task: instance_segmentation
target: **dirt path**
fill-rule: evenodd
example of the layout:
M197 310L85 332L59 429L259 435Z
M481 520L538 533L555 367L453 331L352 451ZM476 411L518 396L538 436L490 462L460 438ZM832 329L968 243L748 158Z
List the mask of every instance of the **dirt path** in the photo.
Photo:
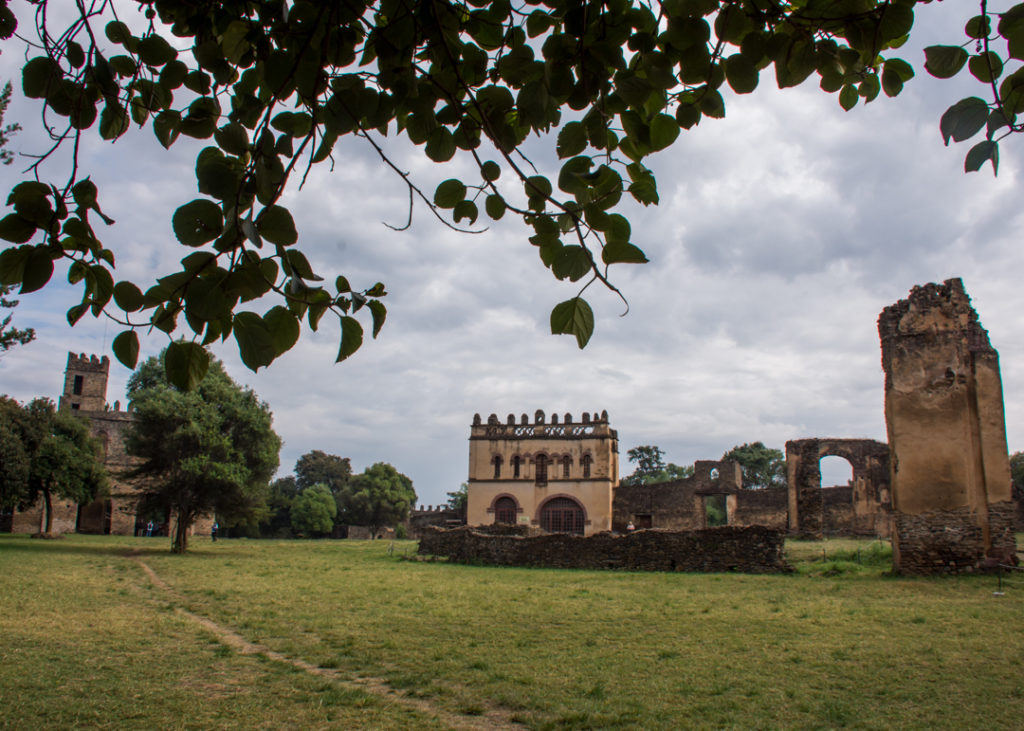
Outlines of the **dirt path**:
M527 727L511 721L507 712L491 708L476 716L467 716L455 713L423 699L410 697L392 687L382 678L362 677L354 678L334 669L318 667L300 658L287 656L257 643L250 642L234 630L188 610L179 605L186 599L166 582L135 553L131 552L127 556L140 566L152 584L178 604L174 609L178 614L197 624L215 636L220 642L242 654L259 655L283 663L315 676L326 678L346 688L359 690L373 695L395 704L410 708L432 717L448 728L469 731L521 731Z

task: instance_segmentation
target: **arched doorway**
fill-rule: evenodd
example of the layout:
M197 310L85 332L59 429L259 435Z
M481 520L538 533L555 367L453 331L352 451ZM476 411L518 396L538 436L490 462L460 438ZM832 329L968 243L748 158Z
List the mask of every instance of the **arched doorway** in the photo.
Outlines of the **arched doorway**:
M557 497L550 500L543 505L540 512L540 524L542 529L549 532L556 532L583 535L584 531L585 515L582 506L572 498L564 497Z
M515 525L517 521L517 517L518 507L514 499L510 497L501 497L494 503L495 524Z

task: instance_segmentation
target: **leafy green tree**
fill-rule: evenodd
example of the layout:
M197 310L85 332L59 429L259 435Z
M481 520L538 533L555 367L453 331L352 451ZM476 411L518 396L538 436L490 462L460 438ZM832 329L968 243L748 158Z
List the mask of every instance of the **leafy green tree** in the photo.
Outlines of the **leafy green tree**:
M159 356L148 359L133 373L128 382L128 395L136 416L126 438L126 451L143 459L131 474L143 478L142 509L172 510L177 517L171 551L186 552L189 529L198 516L215 512L222 520L237 520L257 510L264 504L269 481L277 467L281 441L273 430L271 410L251 390L240 387L228 376L219 362L214 360L194 389L186 392L168 382L163 360L172 356L169 349Z
M1024 452L1016 452L1009 456L1009 460L1011 471L1011 476L1013 484L1024 488Z
M332 531L337 510L335 498L328 486L323 484L315 484L300 492L291 505L291 526L297 534L309 536L320 536L328 534Z
M652 445L642 445L627 451L628 461L637 463L637 467L632 474L622 479L620 484L627 485L654 484L688 477L693 474L693 466L681 467L673 463L665 463L663 459L664 452L659 447Z
M740 445L735 447L723 454L722 461L732 460L738 462L741 467L744 488L754 489L786 487L786 467L785 456L780 450L768 448L762 442L758 441L753 443Z
M293 503L299 492L294 475L291 475L274 480L270 485L267 501L267 511L260 525L260 535L267 537L287 537L291 535L291 510Z
M17 345L25 345L35 339L35 332L33 328L17 329L12 324L13 314L8 314L0 323L0 353L5 352ZM0 286L0 309L14 309L19 301L7 298L11 291L11 287Z
M352 475L350 459L326 453L320 450L314 450L301 456L296 463L294 470L297 490L302 491L314 485L320 484L326 486L332 494L339 494L348 483Z
M931 0L777 1L685 0L600 2L563 0L520 6L501 0L406 2L399 0L233 0L198 4L191 0L113 0L71 4L35 0L34 27L20 29L6 3L0 6L0 33L10 54L25 53L21 82L25 96L40 100L54 146L31 166L38 178L16 185L9 200L15 210L0 220L0 237L15 245L0 254L0 282L30 292L47 285L57 261L69 260L68 280L83 287L83 300L68 311L69 322L106 312L126 328L111 343L116 357L133 368L138 356L137 329L176 332L181 318L199 345L233 336L248 368L264 367L294 345L303 323L314 331L328 310L338 318L342 336L336 360L348 359L362 344L367 313L375 337L386 317L384 284L354 285L343 275L324 282L298 247L299 229L282 200L293 178L346 154L338 141L347 138L366 145L409 191L408 227L416 203L456 230L484 231L483 218L519 217L542 262L557 279L577 283L578 293L551 310L551 332L572 335L582 348L592 335L595 316L581 293L596 281L616 293L609 266L647 262L626 218L627 198L646 206L659 202L657 182L646 160L702 121L725 117L727 96L754 92L766 73L781 87L797 86L812 76L848 110L883 93L895 97L916 72L897 54L915 24L915 11ZM160 146L171 149L182 136L208 141L195 160L197 197L179 206L171 219L176 238L190 253L146 290L113 277L114 253L105 247L93 223L113 223L101 210L99 193L78 155L90 135L114 142L134 125L151 130ZM967 66L986 91L952 106L939 124L944 137L960 142L985 130L986 138L967 154L967 170L997 159L998 138L1021 130L1016 117L1024 108L1020 45L1024 43L1024 5L998 15L965 3L966 44L929 47L925 69L943 79ZM392 157L389 140L400 135L419 147L426 159L474 171L425 191ZM194 387L209 362L202 349L173 341L168 359L172 383ZM521 147L532 133L545 134L561 162L558 171L536 169ZM68 174L52 186L40 179L49 160L66 153L55 165ZM149 21L133 29L118 18L142 6ZM277 301L263 312L243 303L264 301L263 294Z
M464 520L465 519L468 502L468 483L463 482L456 491L446 493L447 497L447 507L451 510L458 511Z
M375 536L382 528L395 526L408 517L409 511L416 501L416 496L411 479L397 471L392 465L385 463L376 463L358 475L354 476L343 492L342 499L344 522L351 525L369 526Z
M91 436L86 421L70 412L58 412L50 399L37 398L22 408L15 402L5 397L0 408L0 438L3 442L0 452L3 457L0 476L5 483L0 493L7 508L15 504L31 505L41 498L44 510L44 534L52 531L53 497L80 503L90 502L107 488L106 472L98 457L99 445Z
M22 427L25 413L18 402L6 396L0 396L0 509L11 509L24 502L28 491L30 464L29 456L22 438Z

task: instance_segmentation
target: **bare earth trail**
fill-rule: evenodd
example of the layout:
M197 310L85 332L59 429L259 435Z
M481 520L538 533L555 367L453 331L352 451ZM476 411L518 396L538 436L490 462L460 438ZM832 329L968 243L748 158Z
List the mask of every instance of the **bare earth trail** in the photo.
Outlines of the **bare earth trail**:
M286 664L311 675L328 679L347 689L358 690L433 717L447 728L469 731L522 731L526 727L511 720L508 713L494 708L487 708L479 715L470 717L452 712L424 699L410 697L390 686L384 679L369 677L350 677L338 670L316 666L300 658L290 657L259 644L251 642L235 630L181 607L186 599L166 582L147 564L133 550L125 554L139 565L154 586L167 595L174 605L176 613L190 620L215 636L225 645L242 654L257 655Z

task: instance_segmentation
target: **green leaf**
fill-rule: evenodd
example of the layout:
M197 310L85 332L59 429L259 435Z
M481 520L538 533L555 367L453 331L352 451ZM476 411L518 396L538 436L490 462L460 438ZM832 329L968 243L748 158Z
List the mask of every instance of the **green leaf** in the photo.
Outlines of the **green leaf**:
M501 172L500 166L495 161L487 160L480 168L483 179L489 182L493 182L499 179Z
M277 354L277 350L273 339L262 318L255 313L242 311L234 314L232 321L234 337L238 345L241 358L244 364L251 370L255 372L260 367L266 366L273 362Z
M12 213L0 219L0 238L15 243L25 243L32 239L37 229L36 225L15 213Z
M32 292L42 288L52 277L54 267L53 262L45 246L38 246L31 249L25 262L24 270L19 291L22 294Z
M264 208L256 219L257 228L261 236L272 243L282 246L291 246L297 242L298 236L294 220L291 214L286 208L276 205L271 205Z
M634 245L627 242L619 241L611 241L602 249L602 259L606 264L623 263L646 263L649 261L642 250Z
M52 87L59 83L63 74L58 64L47 56L39 56L27 61L22 70L22 86L25 96L32 98L44 98Z
M976 39L983 39L989 36L991 32L991 22L987 15L978 15L971 18L965 25L965 33L968 37Z
M486 197L485 202L485 210L488 216L494 220L498 220L502 218L506 210L506 204L504 200L500 195L493 194Z
M70 326L74 326L78 321L89 309L89 302L84 302L68 309L66 316L67 321Z
M113 289L113 296L117 306L126 312L134 312L140 309L144 306L145 300L144 296L138 286L131 282L127 281L121 281L116 284Z
M550 321L552 334L569 334L575 336L580 350L585 347L592 335L594 327L594 318L593 311L585 300L578 296L555 306L552 311Z
M154 133L162 146L168 150L180 134L181 116L179 112L175 111L163 111L154 118L153 125Z
M845 111L849 111L855 107L860 98L856 87L851 84L847 84L841 89L839 96L839 101L840 105Z
M236 122L232 122L221 127L214 134L214 138L218 145L226 152L233 155L243 155L249 151L249 141L248 134L244 126Z
M196 199L176 209L172 219L172 227L177 238L184 246L200 246L216 238L223 230L224 223L221 208L216 204L206 199Z
M371 313L373 322L372 337L376 338L384 324L386 317L386 308L384 304L377 300L371 300L367 302L367 306Z
M700 111L706 116L714 118L725 118L725 105L724 100L721 95L717 90L707 89L699 102Z
M165 352L165 373L169 383L180 390L185 391L191 391L202 381L208 370L210 358L209 354L202 346L197 343L180 340L176 340L169 345ZM119 355L119 360L125 362ZM136 352L138 347L136 342Z
M453 136L446 126L437 126L429 135L426 142L425 151L428 158L435 162L445 162L451 159L455 155L456 148Z
M758 84L758 71L756 67L746 55L739 53L728 57L725 62L725 68L726 78L731 88L738 94L750 93L755 90Z
M968 59L969 54L966 50L958 46L930 46L925 49L926 62L925 69L932 75L938 78L950 78L960 71Z
M457 224L466 218L470 224L476 223L478 215L478 207L473 201L465 200L458 203L453 210L453 219Z
M177 57L177 51L161 36L156 34L152 34L140 40L137 46L137 52L140 59L145 63L151 66L159 67L173 60Z
M278 355L282 354L290 350L298 340L300 332L300 326L298 318L284 306L275 306L264 315L263 319Z
M995 80L1002 74L1003 64L1000 58L995 52L990 51L988 52L973 56L969 59L968 66L971 74L980 81L984 83L989 83Z
M994 174L998 174L998 144L991 140L983 140L972 147L967 154L965 161L965 172L969 172L978 171L987 161L991 160Z
M338 355L335 362L342 362L356 352L362 344L363 338L363 329L360 323L355 318L348 316L341 316L341 328L342 332Z
M435 191L434 198L434 202L439 208L448 209L453 209L459 203L465 199L466 191L466 185L457 179L448 179L439 184Z
M559 158L562 159L571 157L580 153L586 148L588 140L586 127L582 122L574 121L568 123L559 131L556 149Z
M940 129L945 145L949 144L950 139L959 142L970 138L985 126L989 117L989 108L986 101L978 97L968 97L951 106L942 116L940 123Z
M668 147L675 142L680 132L679 124L674 117L666 114L659 114L650 122L650 142L652 149L656 151L664 149Z
M587 275L591 270L592 264L590 255L584 247L577 245L568 245L561 248L551 265L552 271L558 279L568 279L575 282Z
M118 334L114 339L111 346L116 358L124 365L128 368L133 369L136 367L139 353L139 343L137 333L133 330L127 330Z

